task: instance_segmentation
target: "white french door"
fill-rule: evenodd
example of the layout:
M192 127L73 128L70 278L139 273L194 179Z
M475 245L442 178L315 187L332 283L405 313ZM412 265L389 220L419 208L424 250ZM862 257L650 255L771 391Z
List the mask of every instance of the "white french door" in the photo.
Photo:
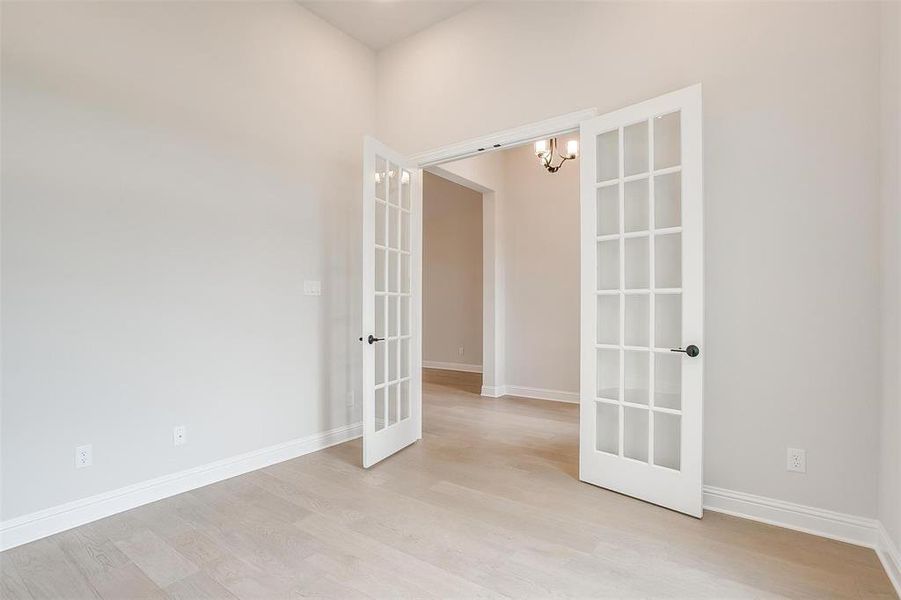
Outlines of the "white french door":
M580 480L698 517L702 515L703 258L701 86L694 86L588 120L581 125L581 285Z
M369 467L421 438L421 171L401 156L368 136L364 141L363 168L362 296L363 394L363 466Z

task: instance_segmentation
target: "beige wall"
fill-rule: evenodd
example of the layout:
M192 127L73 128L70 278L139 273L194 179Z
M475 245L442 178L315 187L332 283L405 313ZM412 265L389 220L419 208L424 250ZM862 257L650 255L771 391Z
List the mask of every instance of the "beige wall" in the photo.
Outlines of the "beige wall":
M880 338L879 227L879 7L864 3L483 3L384 51L378 58L378 135L404 152L415 152L583 108L596 107L604 112L698 82L703 84L704 104L706 261L705 480L707 484L865 516L877 515L877 472L872 463L879 454L880 366L876 356ZM808 472L802 476L785 470L787 446L808 450Z
M423 322L422 338L424 363L450 363L481 367L482 363L482 194L427 172L423 176L423 253L422 306ZM460 347L465 351L459 355Z
M361 138L374 124L374 54L292 2L126 2L2 2L2 466L2 519L8 518L359 421L360 407L348 407L347 396L359 374L359 229ZM74 447L92 443L95 463L90 469L73 469ZM303 280L322 280L322 297L303 296ZM186 425L188 445L173 448L172 427Z
M580 216L579 162L568 162L558 173L550 174L539 166L531 144L503 152L506 184L505 219L505 264L507 299L505 307L506 329L506 385L575 393L579 392L580 348ZM565 136L558 139L563 149L567 139L578 136Z
M483 264L483 318L482 392L491 395L502 394L500 388L506 380L505 311L506 294L505 289L504 229L503 208L505 195L504 152L491 152L435 167L443 176L462 183L482 192Z

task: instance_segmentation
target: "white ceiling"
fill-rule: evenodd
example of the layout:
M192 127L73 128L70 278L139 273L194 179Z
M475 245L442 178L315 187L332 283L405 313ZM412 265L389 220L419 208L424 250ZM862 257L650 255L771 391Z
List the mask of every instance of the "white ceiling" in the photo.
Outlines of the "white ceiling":
M301 4L323 19L374 50L379 50L412 35L473 5L475 1L385 0L353 1L334 0L330 1L310 1L300 0Z

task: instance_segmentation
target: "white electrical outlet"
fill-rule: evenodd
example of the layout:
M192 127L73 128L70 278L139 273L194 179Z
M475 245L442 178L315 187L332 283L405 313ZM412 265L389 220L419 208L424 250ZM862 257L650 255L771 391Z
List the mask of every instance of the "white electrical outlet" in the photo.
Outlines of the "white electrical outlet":
M464 347L459 347L458 349L458 353L460 357L464 356Z
M182 425L173 427L173 442L175 446L185 445L186 441L186 427Z
M92 445L89 444L76 447L75 452L75 468L82 468L92 466L93 462L92 455Z
M787 470L793 472L806 473L806 453L805 449L789 448L787 450Z
M317 280L304 280L304 294L310 296L317 296L321 295L321 282Z
M356 403L355 399L355 395L354 391L350 391L347 395L346 403L347 407L354 407Z

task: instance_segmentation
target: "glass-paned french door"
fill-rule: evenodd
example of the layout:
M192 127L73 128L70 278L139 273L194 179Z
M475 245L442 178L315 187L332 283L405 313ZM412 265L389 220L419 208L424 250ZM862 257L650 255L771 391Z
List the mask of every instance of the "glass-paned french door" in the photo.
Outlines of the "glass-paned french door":
M695 86L589 120L581 125L582 289L580 452L580 477L584 481L696 516L702 514L702 368L703 298L701 118L700 86Z
M366 138L364 142L363 237L363 336L363 415L364 419L363 462L368 467L421 438L420 295L421 244L421 171L411 165L402 157L374 139Z

